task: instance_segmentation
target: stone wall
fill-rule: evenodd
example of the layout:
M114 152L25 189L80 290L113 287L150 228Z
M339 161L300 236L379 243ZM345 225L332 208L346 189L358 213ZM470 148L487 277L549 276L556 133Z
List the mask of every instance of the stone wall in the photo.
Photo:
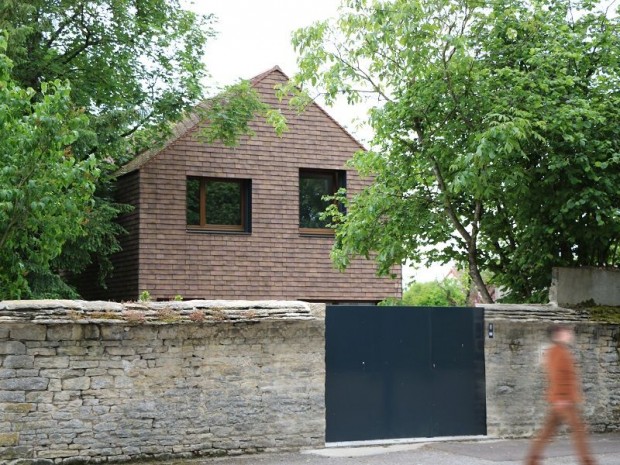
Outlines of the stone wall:
M224 454L322 446L324 442L324 322L319 307L297 302L185 302L123 305L97 302L0 302L0 464L39 464L111 461L153 457L158 458Z
M324 306L293 302L226 302L200 301L139 304L46 301L42 302L0 302L0 465L15 465L117 461L141 458L193 457L324 446L325 437L325 401ZM488 436L495 437L530 436L539 426L545 412L542 354L548 344L546 329L551 321L570 321L577 330L575 353L583 375L586 417L593 431L620 431L620 326L591 321L575 311L553 307L491 305L486 307L486 324L493 323L494 337L485 340Z
M496 437L511 437L530 436L540 427L546 411L547 405L544 399L545 379L542 363L544 351L550 344L546 331L551 322L565 322L574 326L576 333L574 353L582 378L582 385L585 397L584 415L592 431L600 432L620 430L620 367L619 362L620 340L620 326L590 321L586 316L569 309L555 308L550 306L496 305L485 305L486 324L493 323L494 337L488 338L485 343L488 435Z

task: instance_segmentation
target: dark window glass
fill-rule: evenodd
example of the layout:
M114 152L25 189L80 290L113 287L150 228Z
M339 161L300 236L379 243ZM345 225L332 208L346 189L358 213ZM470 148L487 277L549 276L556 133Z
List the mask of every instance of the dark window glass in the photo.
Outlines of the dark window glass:
M242 226L242 187L241 182L235 182L211 180L206 180L206 225L231 225Z
M196 179L187 179L186 198L186 203L187 207L186 209L187 225L200 225L200 180Z
M333 195L336 190L337 176L335 172L329 172L303 171L300 171L300 180L299 201L300 209L299 214L300 228L315 229L325 228L329 221L320 219L320 216L330 204L330 200L324 200L323 197L327 195Z

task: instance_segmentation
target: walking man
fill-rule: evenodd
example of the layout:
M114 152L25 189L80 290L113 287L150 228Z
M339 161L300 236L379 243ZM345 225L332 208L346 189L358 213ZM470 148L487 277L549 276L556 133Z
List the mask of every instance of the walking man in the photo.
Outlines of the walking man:
M548 329L553 345L547 352L545 362L548 382L547 391L547 398L549 405L547 416L543 427L534 441L527 458L527 465L539 465L542 453L547 443L554 435L558 427L563 423L568 424L571 429L575 448L582 465L594 465L586 439L586 430L579 409L579 405L582 401L582 395L580 385L576 372L573 358L568 347L574 339L574 334L572 329L566 326L554 325Z

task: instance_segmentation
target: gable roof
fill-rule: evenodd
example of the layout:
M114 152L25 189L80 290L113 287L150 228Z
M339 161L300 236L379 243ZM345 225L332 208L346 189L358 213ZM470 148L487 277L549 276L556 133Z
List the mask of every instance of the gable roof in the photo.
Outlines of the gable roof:
M166 149L184 135L196 127L202 120L198 112L192 111L183 119L173 126L170 136L162 146L150 149L140 153L129 162L116 171L115 176L119 177L140 169L154 157ZM328 118L333 122L362 150L368 150L353 135L320 106L316 102L310 103L317 108ZM280 73L288 82L289 78L280 67L276 65L272 68L250 79L250 83L255 87L265 78L275 73ZM207 107L208 100L198 104L197 108L202 109Z

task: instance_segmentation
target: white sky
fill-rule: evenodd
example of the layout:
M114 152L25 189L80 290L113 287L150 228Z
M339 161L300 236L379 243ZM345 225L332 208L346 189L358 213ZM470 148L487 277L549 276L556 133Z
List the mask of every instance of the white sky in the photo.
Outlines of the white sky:
M234 83L240 79L249 79L277 65L290 77L297 72L296 57L291 41L293 31L310 25L317 21L337 16L340 0L194 0L192 10L201 13L213 13L218 18L214 27L218 35L207 43L205 56L206 64L211 77L208 83L213 86L222 86ZM365 117L365 109L361 107L354 108L344 102L333 107L324 107L334 118L362 142L366 142L372 134L368 131L359 131L357 122Z
M204 13L213 13L218 19L215 26L218 36L209 43L206 50L206 59L209 70L219 84L229 84L239 78L248 79L278 64L288 74L292 74L296 71L294 50L290 42L292 31L310 25L316 21L335 16L340 0L196 0L192 10Z

